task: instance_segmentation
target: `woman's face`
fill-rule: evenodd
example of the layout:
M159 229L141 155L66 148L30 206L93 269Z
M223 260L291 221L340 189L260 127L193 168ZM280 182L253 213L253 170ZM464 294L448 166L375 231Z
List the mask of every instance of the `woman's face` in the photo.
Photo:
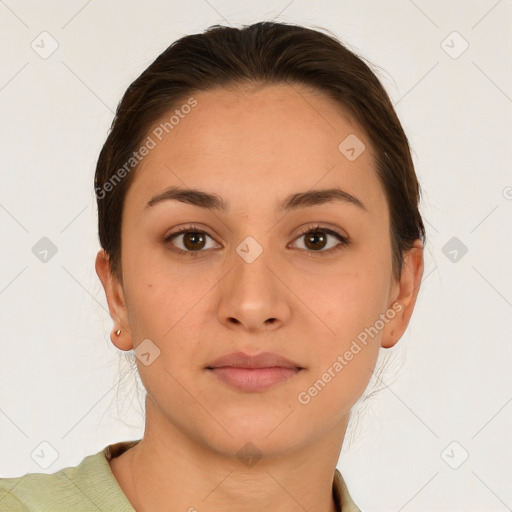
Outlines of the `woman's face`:
M126 351L135 347L139 372L153 406L146 411L153 423L178 430L202 444L222 453L235 453L249 441L263 452L284 452L330 432L343 434L350 409L366 388L374 368L380 346L393 346L405 330L417 293L421 264L408 265L402 282L393 281L389 216L384 191L375 171L371 143L360 127L334 102L294 85L271 85L256 91L218 89L192 94L197 103L193 108L177 108L180 114L164 129L156 123L149 134L154 143L140 163L125 199L122 222L122 285L96 266L108 295L111 313L124 332L115 344ZM237 388L220 379L221 372L207 369L216 358L238 351L250 354L274 352L292 361L303 369L266 388ZM199 190L218 197L218 205L195 194L149 203L171 187ZM320 193L328 189L339 189L338 195ZM165 238L183 229L190 231L169 239ZM170 121L171 111L161 122Z

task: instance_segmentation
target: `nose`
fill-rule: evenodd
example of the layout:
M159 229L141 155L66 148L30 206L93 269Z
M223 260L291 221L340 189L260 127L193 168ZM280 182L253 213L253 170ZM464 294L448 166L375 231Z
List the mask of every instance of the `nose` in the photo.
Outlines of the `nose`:
M290 316L290 291L278 276L279 272L272 268L275 264L270 259L265 250L252 261L236 254L233 263L232 269L220 283L220 297L218 307L218 313L219 321L231 329L235 328L250 332L266 331L276 329L285 324Z

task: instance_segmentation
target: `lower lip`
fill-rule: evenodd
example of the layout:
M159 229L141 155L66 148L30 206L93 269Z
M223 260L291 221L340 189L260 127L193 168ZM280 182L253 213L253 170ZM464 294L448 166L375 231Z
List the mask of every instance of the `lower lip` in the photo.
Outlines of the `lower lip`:
M300 369L294 368L277 367L259 368L255 369L232 367L217 367L209 370L225 383L241 391L250 392L254 392L263 391L273 386L288 380L300 372Z

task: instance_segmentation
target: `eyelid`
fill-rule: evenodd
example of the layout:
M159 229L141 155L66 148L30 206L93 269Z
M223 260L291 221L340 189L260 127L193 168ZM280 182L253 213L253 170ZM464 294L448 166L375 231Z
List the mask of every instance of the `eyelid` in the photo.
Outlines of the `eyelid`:
M171 241L179 236L187 233L192 232L203 234L207 236L213 240L218 244L212 235L209 234L205 229L193 224L190 224L180 228L176 231L164 236L163 242L166 244L171 243ZM185 251L174 245L174 249L179 253L184 253L188 255L195 255L206 251L203 250L199 251Z
M327 233L340 238L341 239L348 242L350 239L348 235L340 233L334 229L320 223L315 223L317 224L305 226L299 233L296 238L308 233L313 232L319 231Z
M314 225L305 226L294 239L292 243L293 243L300 238L306 234L311 233L320 232L325 233L334 237L338 239L339 243L332 247L326 250L317 250L317 251L306 249L302 249L301 252L304 252L309 255L324 254L331 254L344 247L350 245L351 241L350 237L348 235L344 235L333 229L318 223Z

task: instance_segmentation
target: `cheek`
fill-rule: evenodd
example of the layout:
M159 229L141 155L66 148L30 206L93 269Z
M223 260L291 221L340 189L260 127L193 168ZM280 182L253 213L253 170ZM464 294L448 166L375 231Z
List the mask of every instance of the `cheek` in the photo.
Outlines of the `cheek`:
M315 312L322 321L322 333L314 347L316 358L309 380L311 390L303 389L305 393L304 401L316 402L332 410L333 415L346 413L364 391L370 379L379 353L382 323L379 319L381 314L385 312L389 291L385 272L377 265L362 265L362 269L343 272L330 279L328 283L315 293L311 282L308 301L314 305Z
M328 279L318 281L308 278L301 283L303 302L311 307L323 324L327 340L331 339L333 343L344 342L357 336L361 330L374 324L386 307L389 293L389 268L384 272L380 266L358 262L359 266L353 265L342 271L330 275Z
M147 392L157 403L175 407L190 407L189 399L183 391L182 384L187 390L193 387L191 380L200 366L202 349L198 344L208 342L207 337L199 335L206 332L204 325L198 328L198 315L201 311L200 300L206 291L195 287L188 287L177 279L144 280L140 274L138 281L132 281L129 308L129 315L139 375ZM145 363L144 353L150 354Z
M339 351L332 355L323 367L316 374L312 372L309 380L305 386L299 390L297 396L298 410L309 418L321 418L324 424L334 424L340 421L348 415L351 409L361 396L369 383L378 353L378 347L366 345L358 348L349 346L346 351Z
M322 293L310 293L310 299L318 315L323 321L322 335L317 337L314 347L314 359L304 386L300 390L297 396L297 401L309 415L330 416L332 421L338 421L347 414L360 397L366 388L373 372L379 352L381 333L379 329L374 328L380 314L384 312L383 305L386 301L387 291L385 280L372 272L354 271L340 274L327 285L322 288Z
M182 390L177 382L183 383L188 389L195 384L192 380L202 368L207 352L218 340L211 338L212 332L211 326L212 318L211 309L207 311L209 294L216 281L203 274L199 280L196 272L194 276L182 273L171 273L168 267L166 272L161 272L154 266L142 272L132 274L133 278L127 286L129 297L129 316L138 368L141 379L149 393L156 397L161 389L165 390L164 394L175 395L174 399L180 400ZM146 366L139 354L147 350L142 346L137 348L146 338L151 341L147 346L159 356Z
M182 339L178 336L189 329L191 319L195 318L193 313L194 309L200 302L206 291L203 286L193 287L181 283L179 279L167 279L158 283L155 279L151 282L141 281L139 285L135 285L129 301L129 318L135 345L145 338L149 338L159 345L167 345L174 339Z
M180 264L172 261L165 251L164 247L153 240L145 240L142 234L139 245L135 236L127 236L126 248L123 257L123 265L125 269L125 289L130 323L135 344L146 338L160 340L165 339L181 327L181 317L186 321L186 313L198 303L209 288L207 276L199 276L193 265L187 270Z

